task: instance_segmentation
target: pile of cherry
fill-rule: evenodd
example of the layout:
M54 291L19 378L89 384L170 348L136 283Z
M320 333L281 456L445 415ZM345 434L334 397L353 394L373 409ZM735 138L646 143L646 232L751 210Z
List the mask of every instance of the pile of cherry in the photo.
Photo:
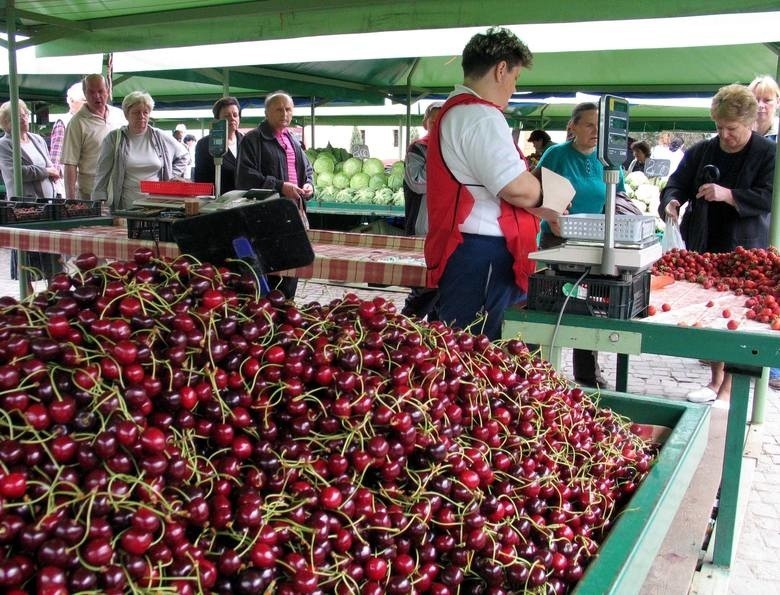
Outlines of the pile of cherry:
M0 590L8 594L101 592L241 593L566 593L581 577L616 515L648 471L658 448L639 438L628 421L595 403L515 340L498 344L439 323L424 324L397 314L393 305L380 298L363 302L352 294L328 304L292 305L277 292L261 297L252 276L186 260L165 261L139 250L132 261L100 266L91 253L78 257L79 273L55 277L48 290L23 303L0 297Z
M780 252L774 247L766 249L746 249L738 246L733 252L723 253L700 253L677 249L667 252L653 265L652 273L658 275L670 275L677 279L700 284L707 289L714 289L718 291L731 291L735 294L749 296L744 305L747 309L746 318L771 325L774 330L780 330Z

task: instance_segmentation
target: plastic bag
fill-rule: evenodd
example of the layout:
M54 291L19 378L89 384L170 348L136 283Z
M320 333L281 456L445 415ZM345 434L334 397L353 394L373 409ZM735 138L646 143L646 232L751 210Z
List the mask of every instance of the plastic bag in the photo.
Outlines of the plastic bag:
M667 215L665 221L665 230L661 242L662 252L665 253L673 249L678 249L682 250L686 248L685 243L682 237L677 219Z

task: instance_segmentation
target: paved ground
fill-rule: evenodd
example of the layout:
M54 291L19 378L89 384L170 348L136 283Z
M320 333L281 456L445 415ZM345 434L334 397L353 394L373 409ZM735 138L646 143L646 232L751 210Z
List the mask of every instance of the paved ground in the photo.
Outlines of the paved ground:
M770 391L766 412L761 452L759 456L731 576L729 595L760 595L777 592L780 579L780 467L780 394ZM687 392L706 383L709 378L709 369L695 360L648 355L632 357L628 392L636 394L649 394L682 400ZM401 305L406 291L390 289L377 290L329 285L301 281L297 295L301 301L328 301L348 290L368 298L379 293ZM8 260L9 251L0 249L0 295L18 295L18 284L10 279ZM615 356L602 354L600 359L607 378L614 378ZM564 372L571 378L571 356L564 352Z

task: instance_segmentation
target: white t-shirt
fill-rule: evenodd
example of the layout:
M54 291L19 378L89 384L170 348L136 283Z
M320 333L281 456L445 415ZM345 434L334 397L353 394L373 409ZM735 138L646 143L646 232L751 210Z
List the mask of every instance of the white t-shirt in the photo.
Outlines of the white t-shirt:
M512 137L511 130L501 112L494 107L481 104L458 105L448 110L441 122L441 148L444 161L458 181L467 186L475 200L474 208L460 227L460 232L490 236L503 236L497 220L500 214L500 199L497 193L526 169ZM458 84L450 96L464 93L477 94L467 87Z
M146 197L140 190L140 182L144 180L158 180L160 171L162 167L162 160L151 144L151 132L147 129L143 134L133 134L128 130L127 134L129 142L126 164L126 169L122 192L122 199L120 209L126 209L131 207L134 201Z

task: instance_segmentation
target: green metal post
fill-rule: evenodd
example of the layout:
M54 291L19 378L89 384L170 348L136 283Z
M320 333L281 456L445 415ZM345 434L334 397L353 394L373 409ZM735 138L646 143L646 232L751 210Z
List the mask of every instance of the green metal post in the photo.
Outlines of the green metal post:
M780 153L776 152L773 186L772 215L770 225L770 245L780 248L780 203ZM762 424L764 420L765 411L768 392L769 369L764 368L760 377L756 379L754 394L753 406L751 416L751 422L755 424ZM775 80L780 80L780 57L779 55L776 73Z
M731 396L729 405L730 409L727 424L723 464L722 468L719 509L717 518L713 562L716 566L730 567L734 553L737 513L739 506L739 490L741 479L742 462L745 440L747 410L750 387L750 377L740 374L733 374Z

